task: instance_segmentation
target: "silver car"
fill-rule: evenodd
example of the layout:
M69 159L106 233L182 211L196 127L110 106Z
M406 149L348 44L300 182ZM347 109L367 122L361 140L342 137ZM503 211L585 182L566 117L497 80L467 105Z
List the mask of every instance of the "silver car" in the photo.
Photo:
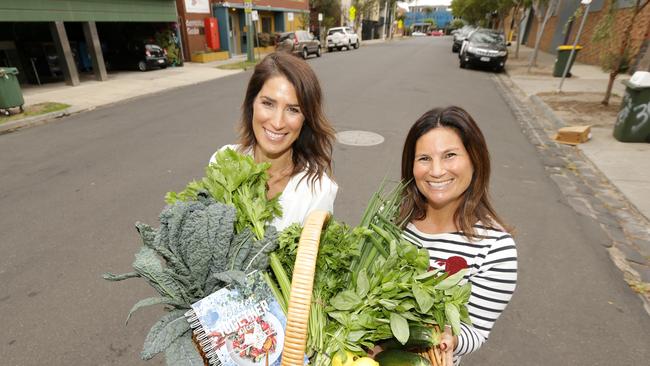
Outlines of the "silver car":
M306 60L312 53L319 57L321 56L321 47L319 39L309 32L301 30L297 31L281 33L276 43L276 50L290 52L301 56Z

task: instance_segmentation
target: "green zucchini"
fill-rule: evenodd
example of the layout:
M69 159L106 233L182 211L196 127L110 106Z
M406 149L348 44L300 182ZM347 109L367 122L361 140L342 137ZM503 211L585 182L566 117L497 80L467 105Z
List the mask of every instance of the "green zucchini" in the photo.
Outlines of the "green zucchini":
M418 354L396 349L384 351L375 356L375 361L377 361L380 366L431 366L431 362Z
M418 325L409 325L409 337L407 343L403 345L393 338L381 344L382 349L408 349L425 350L439 344L439 339L434 333L434 327Z

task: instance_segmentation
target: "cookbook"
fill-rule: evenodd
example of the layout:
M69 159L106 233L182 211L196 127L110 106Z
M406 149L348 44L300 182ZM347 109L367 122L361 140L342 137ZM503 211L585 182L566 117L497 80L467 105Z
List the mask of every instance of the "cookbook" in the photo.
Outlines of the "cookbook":
M243 285L235 284L222 288L192 305L191 309L185 315L191 326L198 342L210 364L218 366L280 366L286 323L286 318L260 271L256 271L248 275Z

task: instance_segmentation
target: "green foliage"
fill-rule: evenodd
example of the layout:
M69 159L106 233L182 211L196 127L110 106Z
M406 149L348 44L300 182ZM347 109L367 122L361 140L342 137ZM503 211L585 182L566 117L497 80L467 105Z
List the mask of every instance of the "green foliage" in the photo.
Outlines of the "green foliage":
M175 41L175 37L173 32L170 28L166 30L157 32L154 37L158 45L163 48L167 50L167 54L168 60L170 64L181 65L182 61L179 47Z
M465 24L465 22L461 19L453 19L450 23L449 27L452 29L457 29L462 28Z
M310 0L309 3L311 13L314 14L323 13L323 20L321 26L325 29L338 25L341 17L341 8L339 0Z
M192 343L191 332L188 331L184 334L172 342L165 352L166 364L169 365L198 366L204 366L204 362L200 355L196 350L196 346Z
M404 344L409 340L409 327L413 324L427 325L438 324L442 327L449 323L458 335L461 321L470 323L466 306L470 294L471 284L458 285L468 270L463 270L449 277L441 271L428 272L429 256L425 249L420 249L402 238L400 226L393 224L399 208L401 185L385 195L381 190L373 195L358 227L352 228L332 220L324 230L321 238L309 324L308 355L313 356L312 365L325 366L331 362L327 356L348 351L357 354L365 354L364 348L371 349L378 342L393 338ZM292 270L300 234L300 227L295 225L282 232L278 250L270 255L282 265L271 267L280 287ZM431 339L439 339L440 334L434 334Z
M234 206L237 210L236 232L240 233L247 227L251 227L257 238L260 239L264 237L264 224L281 215L281 210L278 199L280 195L270 200L266 198L266 184L269 178L267 171L270 166L269 162L256 164L252 156L240 154L229 148L217 153L215 162L206 167L206 175L202 180L190 182L184 190L179 193L173 192L168 192L165 198L167 202L171 204L177 201L195 200L200 191L207 191L216 201Z
M143 245L136 254L132 266L135 271L119 275L107 273L103 276L106 280L117 281L138 277L144 279L157 291L159 296L147 298L137 302L128 314L127 321L133 313L143 307L162 304L173 310L161 318L150 330L141 355L143 359L148 359L165 350L168 364L175 365L182 359L184 364L203 364L189 336L189 324L183 315L194 303L229 283L243 281L245 274L258 270L265 270L269 264L269 253L277 249L277 232L274 227L265 227L278 205L277 200L267 201L265 193L266 171L269 165L257 165L248 157L241 156L230 149L218 154L217 161L207 169L208 177L199 182L192 182L184 192L171 194L171 203L159 214L160 226L156 229L142 223L135 223ZM264 234L258 238L254 232Z

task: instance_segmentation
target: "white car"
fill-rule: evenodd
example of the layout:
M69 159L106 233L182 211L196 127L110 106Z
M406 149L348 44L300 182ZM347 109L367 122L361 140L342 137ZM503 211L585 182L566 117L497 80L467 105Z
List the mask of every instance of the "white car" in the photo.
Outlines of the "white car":
M358 35L349 27L335 27L329 29L327 35L326 42L328 51L331 52L335 49L342 50L345 46L349 51L353 46L356 50L360 45L360 41Z

